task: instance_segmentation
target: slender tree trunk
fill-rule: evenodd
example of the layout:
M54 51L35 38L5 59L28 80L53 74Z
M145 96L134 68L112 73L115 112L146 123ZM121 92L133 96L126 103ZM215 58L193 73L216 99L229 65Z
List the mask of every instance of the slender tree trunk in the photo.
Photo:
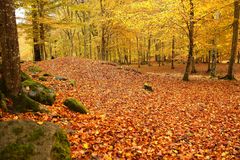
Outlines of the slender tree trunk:
M211 71L211 51L209 51L207 60L208 66L207 74L208 73L212 72Z
M19 47L17 29L16 21L14 4L13 0L1 0L0 3L0 43L2 50L2 57L3 71L2 69L3 75L3 79L5 86L6 94L11 97L16 97L21 92L20 75L20 64Z
M193 53L194 47L194 5L192 0L189 0L190 4L190 16L189 25L190 23L189 28L189 51L187 63L185 73L183 79L184 81L188 81L189 79L190 70Z
M151 65L150 61L151 51L151 34L148 39L148 46L147 57L147 61L149 67Z
M164 53L164 42L162 42L161 45L162 55L160 59L162 62L162 66L164 66L165 57L163 56L165 56Z
M197 74L196 67L196 61L194 56L192 56L192 68L191 73L195 74L196 72Z
M92 59L92 36L90 32L89 35L89 58Z
M171 69L175 69L174 65L175 53L175 38L173 35L172 44L172 56L171 60L172 58Z
M106 60L106 48L105 45L106 47L105 35L105 31L104 27L102 27L101 40L101 50L102 60Z
M211 70L211 77L216 77L216 72L217 58L216 50L214 48L212 52L212 57Z
M238 51L238 64L240 64L240 51Z
M47 56L45 50L45 28L43 23L41 22L39 25L40 42L40 53L42 57L41 59L47 59ZM39 1L39 16L42 20L44 17L44 13L43 15L44 9L44 3L43 1Z
M139 44L139 39L140 38L136 37L137 44L137 48L138 60L138 68L142 67L141 66L140 61L140 57Z
M33 4L32 7L32 20L33 34L34 52L34 60L37 61L41 61L41 51L39 41L39 30L38 15L37 8L35 4Z
M231 80L235 79L234 76L233 68L234 68L235 59L237 51L238 38L239 22L239 0L235 0L234 3L234 15L233 30L232 41L231 56L229 62L228 72L226 77L224 78Z

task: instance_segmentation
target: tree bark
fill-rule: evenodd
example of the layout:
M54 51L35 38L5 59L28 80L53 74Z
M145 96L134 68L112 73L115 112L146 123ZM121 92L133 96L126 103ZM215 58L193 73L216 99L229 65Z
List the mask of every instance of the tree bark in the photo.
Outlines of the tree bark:
M17 29L16 21L14 4L13 0L1 0L0 3L0 43L2 50L3 75L3 79L5 86L6 94L11 97L17 97L21 90L20 79L20 64L19 47Z
M191 73L195 74L196 73L197 73L196 67L195 66L196 62L194 61L196 61L194 56L192 56L192 68Z
M172 56L171 60L172 58L171 69L175 69L174 65L175 55L175 38L173 35L172 42Z
M34 61L41 61L41 51L39 41L39 27L38 20L39 22L38 17L37 8L35 4L33 4L32 7L32 19L33 35L34 55Z
M217 59L217 53L215 45L215 41L213 45L214 45L214 47L212 51L212 56L211 71L211 75L210 73L211 77L216 77L216 73Z
M190 68L193 54L194 46L194 5L192 0L189 0L190 4L190 18L189 22L190 20L189 25L189 37L188 35L189 41L189 51L187 63L185 73L183 79L184 81L188 81L189 80Z
M207 73L211 72L211 51L209 51L207 59L208 67Z
M149 67L151 65L150 61L151 49L151 34L148 39L148 46L147 57L147 61Z
M138 60L138 68L140 68L141 67L140 58L139 43L139 39L140 38L136 37L137 44L137 48Z
M239 0L235 0L234 3L234 17L233 28L232 43L231 54L229 62L228 72L226 77L224 78L230 80L234 80L235 78L234 79L234 74L233 70L236 56L237 51L238 39L238 32L239 28L238 30L239 24Z

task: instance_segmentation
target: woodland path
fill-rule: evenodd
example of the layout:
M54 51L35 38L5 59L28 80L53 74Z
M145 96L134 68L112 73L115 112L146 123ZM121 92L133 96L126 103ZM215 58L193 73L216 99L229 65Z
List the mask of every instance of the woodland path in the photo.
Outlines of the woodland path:
M136 72L122 69L121 67L94 61L75 58L59 58L54 60L41 62L37 63L44 71L53 75L60 75L76 81L76 87L71 86L69 81L58 81L49 76L48 82L41 82L51 87L57 92L57 101L52 107L48 107L51 112L50 114L37 113L37 114L30 113L15 115L8 114L0 120L15 119L33 119L39 122L50 121L59 124L68 131L68 137L71 143L72 155L73 159L115 159L119 158L134 159L205 159L219 159L223 158L230 159L240 159L240 82L236 81L232 82L228 81L212 80L197 78L189 82L182 82L180 78L169 75L145 74L140 74ZM71 112L62 105L62 103L66 97L73 97L78 99L86 105L91 113L88 115L82 115ZM152 84L154 92L148 92L143 89L143 84L146 82ZM33 63L25 63L22 68L25 69Z

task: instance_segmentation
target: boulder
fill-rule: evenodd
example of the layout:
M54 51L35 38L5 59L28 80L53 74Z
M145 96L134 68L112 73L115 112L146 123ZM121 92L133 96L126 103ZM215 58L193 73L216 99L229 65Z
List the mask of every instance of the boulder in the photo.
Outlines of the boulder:
M30 98L25 94L23 93L21 94L17 97L13 98L13 104L8 108L13 112L30 112L28 111L33 112L44 112L44 110L40 108L40 104L36 101Z
M153 89L151 85L147 83L144 84L144 89L150 92L153 92Z
M55 79L61 81L67 81L67 78L60 76L56 76Z
M23 82L22 81L23 92L27 95L32 99L40 103L48 105L52 105L55 101L56 95L53 90L52 90L41 84L32 80L27 80Z
M69 98L64 101L64 105L68 107L70 110L81 113L82 114L87 114L89 112L85 106L80 102L72 98Z
M0 122L0 159L5 160L71 160L70 153L70 146L65 133L59 127L54 124L50 123L44 123L40 125L32 121L26 121L18 120L16 121Z
M43 75L44 77L48 77L52 76L52 75L48 73L44 73Z

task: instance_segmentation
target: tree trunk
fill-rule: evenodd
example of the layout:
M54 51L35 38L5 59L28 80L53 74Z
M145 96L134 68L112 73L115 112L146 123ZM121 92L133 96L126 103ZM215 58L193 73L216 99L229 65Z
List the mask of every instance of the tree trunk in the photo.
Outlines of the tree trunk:
M171 60L172 58L171 69L175 69L174 65L175 53L175 38L173 35L172 44L172 56Z
M140 38L136 37L137 44L137 48L138 60L138 68L142 67L141 66L140 61L140 57L139 44L139 39Z
M210 73L211 71L211 51L209 51L207 59L208 67L207 73Z
M240 64L240 51L238 51L238 64Z
M151 36L150 34L148 41L148 46L147 57L147 61L149 67L151 65L150 62L151 48Z
M234 78L235 80L233 71L235 60L236 55L237 51L238 37L239 18L239 0L235 0L234 3L234 15L233 30L232 41L231 56L229 62L228 72L226 77L225 78L230 80L234 80Z
M39 27L38 20L39 22L38 17L37 8L35 4L33 4L32 7L32 20L33 34L34 52L34 61L41 61L41 51L39 41Z
M160 59L162 62L162 67L164 64L165 59L164 56L164 42L162 42L161 45L162 55Z
M193 2L192 0L188 1L190 2L190 20L189 25L190 23L189 28L189 51L187 63L185 73L183 79L184 81L188 81L189 80L190 68L193 54L194 46L194 7Z
M40 53L42 57L41 59L47 59L47 56L45 50L45 28L43 23L41 22L39 25L40 42ZM45 2L41 1L39 3L39 16L42 20L44 17L44 13L43 15L44 9L44 3Z
M196 65L196 62L194 61L196 61L194 56L192 56L192 68L191 73L195 74L196 73L197 73L195 65Z
M21 90L20 79L20 64L19 47L17 29L14 4L13 0L1 0L0 3L0 43L2 50L2 57L3 71L2 69L3 74L3 78L7 95L11 97L17 97Z
M212 57L211 70L211 77L216 77L216 72L217 58L217 54L215 49L213 49L212 53Z

